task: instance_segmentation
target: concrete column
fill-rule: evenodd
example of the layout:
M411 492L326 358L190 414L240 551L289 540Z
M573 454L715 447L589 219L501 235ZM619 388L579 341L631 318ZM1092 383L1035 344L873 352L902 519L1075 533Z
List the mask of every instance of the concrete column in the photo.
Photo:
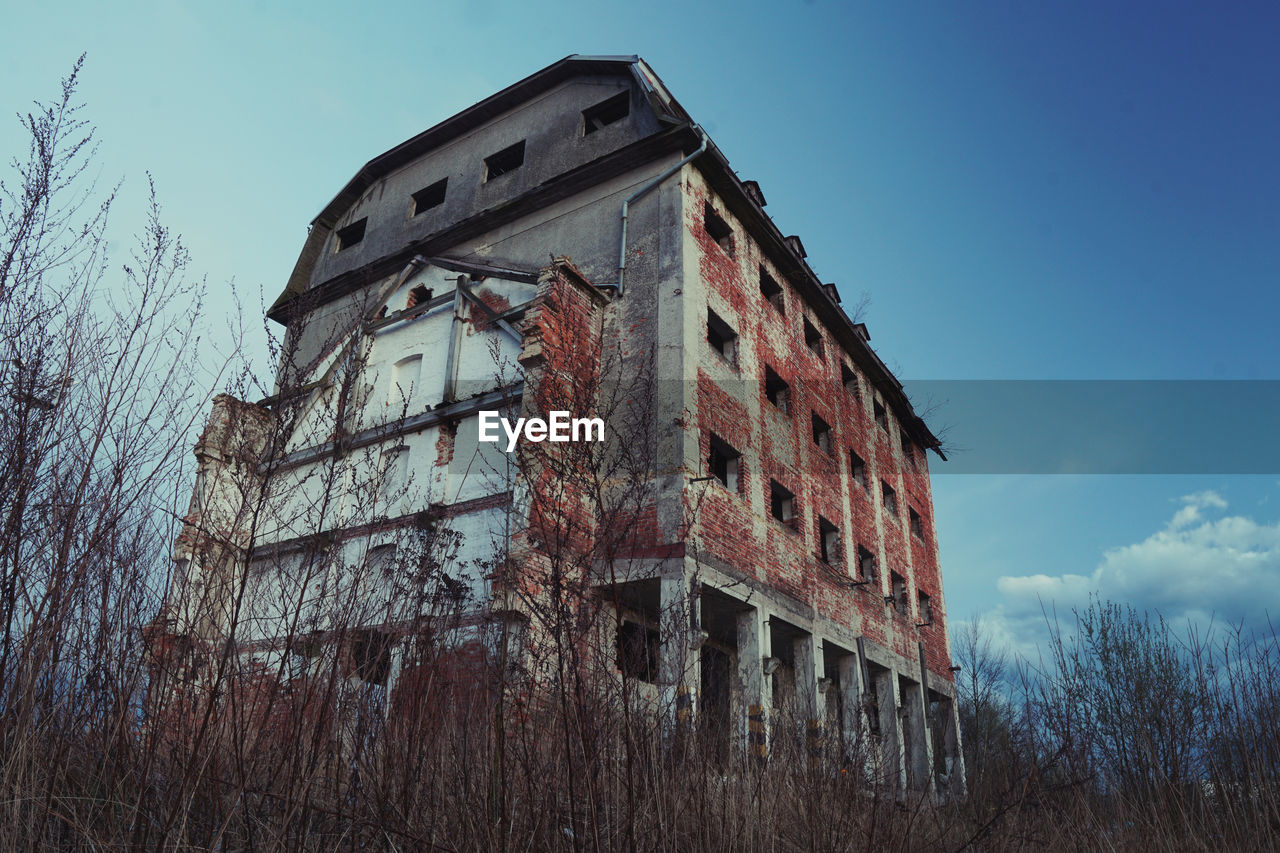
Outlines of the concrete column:
M660 578L660 606L661 632L658 674L658 681L665 714L681 727L691 726L696 716L697 687L700 683L699 655L691 652L690 598L688 579L682 574Z
M794 639L793 644L797 714L804 721L806 744L811 754L817 754L821 748L823 722L825 715L825 707L818 683L824 674L824 661L821 641L811 634Z
M906 790L906 770L901 716L898 712L899 703L898 678L894 670L885 670L873 676L880 718L881 739L882 777L885 784L896 790Z
M859 749L865 745L865 734L863 728L861 672L856 655L850 654L839 657L838 665L841 717L840 722L842 739L844 744L844 757L847 762L857 760Z
M932 770L932 750L927 715L927 708L923 685L913 682L901 690L902 708L902 727L907 783L912 790L933 792L935 788Z
M772 702L772 677L764 673L764 661L772 656L772 647L767 614L760 608L753 608L737 616L738 676L744 708L742 738L747 754L761 761L768 757L768 728Z
M953 700L948 699L939 704L939 712L945 715L946 724L944 743L949 785L949 792L954 798L963 799L967 797L967 789L966 768L963 755L957 703Z

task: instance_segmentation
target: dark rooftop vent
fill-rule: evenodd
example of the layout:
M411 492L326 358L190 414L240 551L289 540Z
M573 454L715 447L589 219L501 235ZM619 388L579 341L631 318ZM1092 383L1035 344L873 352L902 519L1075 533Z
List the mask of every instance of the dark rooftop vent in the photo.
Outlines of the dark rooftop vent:
M841 302L836 283L823 283L823 289L828 297L837 304Z
M759 184L753 180L747 180L742 183L747 194L759 207L763 208L767 203Z
M870 341L870 335L867 327L865 323L857 323L854 327L855 331L863 341Z
M807 258L807 254L799 237L795 235L785 237L785 241L792 250L794 252L802 258Z

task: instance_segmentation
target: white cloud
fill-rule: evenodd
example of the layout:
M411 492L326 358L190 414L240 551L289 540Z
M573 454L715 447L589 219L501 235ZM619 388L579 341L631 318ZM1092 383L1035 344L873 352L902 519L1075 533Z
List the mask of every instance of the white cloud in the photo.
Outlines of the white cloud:
M1217 515L1228 509L1227 501L1213 491L1187 495L1166 526L1141 541L1105 551L1092 574L1004 576L996 582L1001 599L986 621L998 627L1006 646L1025 654L1046 636L1045 613L1056 611L1063 621L1070 622L1070 609L1086 605L1091 595L1131 604L1140 611L1158 611L1170 622L1218 623L1267 630L1269 620L1280 618L1280 522L1264 524L1242 515Z

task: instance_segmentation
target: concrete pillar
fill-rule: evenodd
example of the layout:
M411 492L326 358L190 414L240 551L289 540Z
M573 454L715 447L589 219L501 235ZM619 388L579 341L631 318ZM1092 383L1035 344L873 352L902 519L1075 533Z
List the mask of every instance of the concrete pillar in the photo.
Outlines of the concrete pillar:
M911 790L934 792L934 784L931 740L928 724L924 687L915 681L900 687L902 706L902 734L904 747L907 784Z
M762 761L768 757L768 734L769 718L772 708L772 677L764 673L765 661L772 657L772 646L767 614L760 608L753 608L737 616L738 676L744 709L742 739L748 755Z
M798 716L804 721L806 744L811 754L817 754L821 748L823 722L825 715L824 701L819 689L819 681L824 675L824 660L822 642L815 636L811 634L793 639L793 653L796 687L796 706Z
M840 721L841 735L844 746L844 759L851 762L857 760L859 749L865 745L865 735L863 726L861 673L856 654L848 654L840 657L837 664L839 681L841 717Z
M883 670L873 676L880 718L881 740L881 776L884 784L895 790L906 790L906 768L903 750L903 736L901 716L898 712L899 703L898 678L894 670Z
M658 669L658 681L665 714L682 728L691 726L696 718L697 687L700 683L699 656L691 651L691 615L688 579L682 574L660 578L660 605L661 633Z

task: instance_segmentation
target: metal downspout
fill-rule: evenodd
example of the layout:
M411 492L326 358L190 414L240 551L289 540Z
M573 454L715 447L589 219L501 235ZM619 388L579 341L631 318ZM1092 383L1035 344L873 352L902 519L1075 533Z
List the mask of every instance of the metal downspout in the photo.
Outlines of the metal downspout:
M701 144L697 149L668 170L655 178L624 201L621 210L621 229L617 288L619 297L623 294L625 273L627 261L626 254L629 208L632 203L638 201L697 157L706 151L709 144L709 138L701 128L695 125L695 130L701 138Z

